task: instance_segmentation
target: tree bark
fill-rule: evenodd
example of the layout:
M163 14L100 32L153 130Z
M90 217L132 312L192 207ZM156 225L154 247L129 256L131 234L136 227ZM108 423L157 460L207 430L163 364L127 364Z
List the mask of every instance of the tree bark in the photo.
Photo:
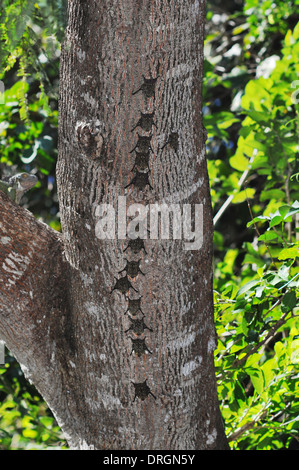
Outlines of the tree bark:
M1 222L1 306L0 331L8 346L49 405L66 435L71 447L79 449L144 449L167 450L228 449L218 403L213 358L216 337L213 319L212 272L212 221L201 112L201 98L205 5L195 0L164 1L160 0L71 0L69 4L69 19L61 60L61 91L57 177L63 235L56 233L0 195L3 218ZM126 208L137 202L146 207L155 202L182 205L203 204L203 241L199 250L185 250L184 240L152 239L149 225L143 249L132 251L128 237L121 236L119 196L125 197ZM105 203L116 210L116 239L100 239L97 235L98 209ZM129 278L128 292L120 292L117 282L129 269L126 263L140 260L140 273ZM136 180L138 151L148 156L149 175ZM129 299L140 299L141 310L133 312ZM139 329L133 329L135 320L141 319ZM146 144L138 136L150 136Z

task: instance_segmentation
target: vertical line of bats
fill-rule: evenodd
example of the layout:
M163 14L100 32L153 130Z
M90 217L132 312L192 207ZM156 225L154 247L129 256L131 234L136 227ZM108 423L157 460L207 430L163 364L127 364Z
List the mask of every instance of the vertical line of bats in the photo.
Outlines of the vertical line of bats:
M152 354L146 343L145 331L154 332L147 324L144 319L145 315L142 310L142 295L137 298L130 298L129 294L131 289L137 294L139 293L132 284L132 280L141 274L145 276L140 267L141 258L137 261L126 259L126 266L117 273L122 276L115 279L115 284L111 292L116 290L125 296L128 303L127 310L123 313L129 315L130 327L124 332L128 334L133 332L134 338L130 335L132 343L131 355L135 354L139 357L145 354ZM140 191L144 191L147 186L153 191L153 188L149 180L150 168L150 157L153 152L151 144L153 127L158 128L154 120L155 114L154 109L151 113L147 112L146 113L140 112L140 117L131 131L132 132L139 128L150 135L144 135L137 132L138 139L130 154L135 152L135 161L131 171L135 173L132 179L124 188L126 189L133 187ZM157 71L157 77L153 78L151 74L149 78L143 77L143 83L132 95L141 92L146 100L152 99L155 103L156 82L158 78L158 68ZM150 395L155 399L157 398L151 391L146 379L144 382L131 382L134 387L135 393L133 403L137 398L143 401ZM124 253L128 251L136 255L142 251L146 254L144 240L140 238L136 238L129 241ZM168 143L176 152L178 148L178 132L171 132L161 149L162 151Z

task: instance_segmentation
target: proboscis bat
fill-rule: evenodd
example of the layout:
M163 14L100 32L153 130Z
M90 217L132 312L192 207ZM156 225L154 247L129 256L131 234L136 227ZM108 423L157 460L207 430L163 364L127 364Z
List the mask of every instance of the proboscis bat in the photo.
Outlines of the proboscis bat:
M135 396L133 400L133 402L134 402L136 398L140 398L143 402L148 396L148 395L152 395L155 400L156 398L156 397L151 391L149 387L146 382L148 381L146 379L144 382L138 383L130 382L134 385L135 391Z
M149 166L150 152L149 151L144 153L136 151L136 156L134 165L132 169L132 172L136 167L143 172L147 171L150 169Z
M130 312L134 317L139 311L144 317L144 314L141 308L141 297L137 299L128 299L128 307L126 312L124 313Z
M138 292L132 285L129 279L128 278L127 273L125 276L120 278L121 279L116 279L116 281L115 285L112 290L111 293L115 290L119 290L122 294L127 294L131 288L136 292Z
M155 98L155 88L158 77L152 78L154 77L146 78L143 74L143 78L144 82L141 85L139 89L132 93L132 95L134 95L141 91L144 97L147 98Z
M138 127L141 127L144 131L148 132L151 131L153 125L154 126L157 128L157 126L154 121L154 116L155 112L149 113L142 113L141 111L141 116L139 120L135 126L131 129L131 133L132 132Z
M165 146L169 144L176 152L178 150L179 140L179 136L177 132L171 132L167 140L163 146L162 146L161 150L162 150L166 147Z
M148 184L150 188L153 189L149 181L149 172L145 173L137 171L136 174L131 181L126 187L125 185L125 189L132 185L133 185L140 190L146 189L145 188Z
M125 253L127 249L130 248L134 254L136 254L141 251L144 250L145 254L147 254L146 250L145 249L144 240L138 237L138 238L130 240L127 246L124 250Z
M132 348L131 355L133 352L139 357L143 355L144 354L148 354L146 353L152 354L152 353L148 348L145 342L145 339L135 339L131 338L132 344Z
M150 332L154 331L148 327L145 323L143 318L141 319L134 319L130 318L131 323L130 327L124 332L126 333L130 331L132 331L138 336L142 335L143 334L145 329L149 330Z
M128 261L128 259L125 268L119 272L119 274L125 271L126 271L127 275L131 277L131 278L135 278L138 274L139 273L144 274L141 270L139 265L141 260L135 261Z
M153 150L151 146L151 143L152 135L148 136L141 136L138 132L138 140L135 146L130 152L131 153L135 151L137 148L140 153L145 153L149 152L149 150L153 152Z

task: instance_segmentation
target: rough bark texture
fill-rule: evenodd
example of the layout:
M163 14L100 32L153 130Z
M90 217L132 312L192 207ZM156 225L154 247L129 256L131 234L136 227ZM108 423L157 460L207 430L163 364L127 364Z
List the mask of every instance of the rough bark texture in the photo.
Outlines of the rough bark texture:
M201 113L201 94L205 5L197 0L70 0L69 5L69 20L61 61L60 141L57 173L63 238L37 222L2 196L4 216L0 228L6 263L1 252L1 314L0 330L12 351L49 404L73 447L97 449L227 449L227 444L219 411L213 362L215 340L212 293L212 222ZM138 202L147 205L152 203L203 204L204 243L199 251L187 251L182 240L145 240L145 249L134 253L128 246L128 240L100 240L95 236L97 206L105 203L117 208L118 196L127 196L127 205ZM138 134L150 136L149 183L140 189L130 183L136 174L135 162ZM141 274L129 279L132 285L127 296L114 288L127 262L140 259ZM140 334L133 333L127 298L141 299L141 307L147 328ZM149 122L140 121L141 113L148 114L155 112L151 131ZM16 228L10 217L15 212L25 222ZM19 279L10 270L11 261L18 263ZM153 85L136 92L147 79L156 79ZM13 325L7 316L13 304ZM131 319L143 319L140 312Z

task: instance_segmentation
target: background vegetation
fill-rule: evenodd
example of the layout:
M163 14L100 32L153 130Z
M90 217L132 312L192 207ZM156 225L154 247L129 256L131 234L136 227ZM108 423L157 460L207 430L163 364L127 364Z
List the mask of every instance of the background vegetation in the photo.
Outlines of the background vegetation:
M299 327L298 323L299 247L299 117L299 25L298 9L299 1L265 0L209 0L207 7L207 23L203 112L208 135L207 148L211 192L215 218L214 259L215 320L219 339L215 359L220 404L231 448L237 450L299 449L298 399ZM38 175L39 183L24 200L25 205L39 218L55 229L60 230L55 178L55 165L57 154L57 111L60 44L65 26L66 0L3 0L0 15L0 78L5 84L4 101L0 94L0 168L2 177L18 171L29 171ZM29 449L68 448L50 411L36 390L24 378L16 361L7 353L7 363L0 371L0 449Z

